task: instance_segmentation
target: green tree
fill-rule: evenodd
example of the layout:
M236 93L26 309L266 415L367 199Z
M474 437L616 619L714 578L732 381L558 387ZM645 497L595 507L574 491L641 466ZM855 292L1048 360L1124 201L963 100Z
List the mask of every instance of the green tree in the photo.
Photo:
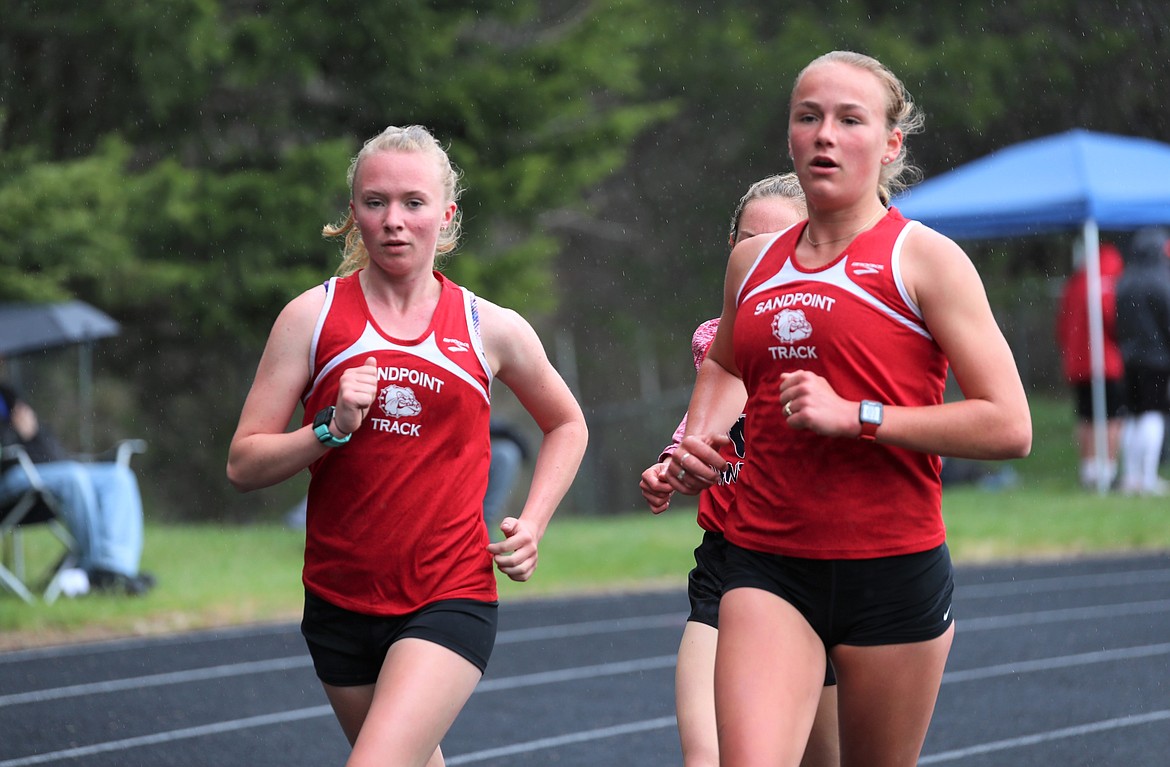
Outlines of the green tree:
M551 267L560 247L557 234L541 224L541 216L585 209L584 192L622 166L632 138L669 113L670 106L643 100L637 65L641 37L637 2L602 0L584 6L502 2L443 3L399 2L391 10L349 0L312 5L199 0L179 0L134 6L100 0L81 10L51 1L23 4L6 14L0 37L0 64L5 64L0 161L13 170L0 185L0 196L17 202L11 214L0 217L0 237L18 243L0 262L13 284L0 288L6 298L78 296L94 301L124 321L126 336L110 346L114 364L140 404L137 428L153 441L143 472L160 478L170 508L185 516L241 516L257 502L225 495L223 452L267 330L282 304L330 274L337 262L336 246L320 241L320 226L345 212L345 169L361 140L389 124L424 123L446 142L466 175L466 242L447 267L454 278L501 303L539 314L555 308ZM19 98L29 83L46 94L43 104Z
M796 74L815 56L837 48L873 54L892 67L927 114L926 132L909 140L911 157L929 177L1015 142L1079 127L1166 140L1170 130L1159 84L1170 77L1170 60L1155 52L1165 50L1170 8L1137 0L1104 4L1078 0L924 2L920 0L840 0L777 5L759 0L649 2L647 13L657 14L655 41L643 63L651 99L668 99L680 108L675 118L637 139L630 166L602 184L596 218L607 225L573 230L562 264L568 281L583 288L566 297L561 325L573 329L583 400L593 420L585 486L599 489L594 501L599 508L622 509L640 505L634 472L655 456L685 407L694 373L688 348L691 329L719 312L727 246L727 218L733 203L752 180L791 169L786 146L788 96ZM1068 268L1068 238L1038 241L966 244L990 284L999 286L1000 316L1012 323L1025 295L1044 295L1043 279ZM610 255L599 264L594 254Z

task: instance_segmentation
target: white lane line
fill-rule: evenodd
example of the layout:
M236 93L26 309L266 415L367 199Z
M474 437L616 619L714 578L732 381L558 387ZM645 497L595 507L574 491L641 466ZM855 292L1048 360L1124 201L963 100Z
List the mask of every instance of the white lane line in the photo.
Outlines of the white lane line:
M508 746L472 752L444 758L447 765L461 765L484 761L493 758L514 756L552 748L589 742L659 729L671 728L677 725L677 717L669 716L654 719L585 731L529 741Z
M668 655L622 662L617 662L542 672L497 679L482 680L476 688L475 693L499 691L606 676L611 676L676 667L677 655Z
M688 613L679 612L666 614L631 618L613 619L512 630L500 631L495 644L510 644L531 641L545 641L552 639L576 637L607 633L664 628L684 628Z
M956 585L956 593L963 598L984 598L1025 595L1046 592L1162 583L1170 581L1170 567L1165 569L1124 571L1106 573L1043 577L1025 580L994 583L973 583L969 585Z
M229 721L9 760L0 762L0 767L23 767L60 759L77 758L88 755L209 735L332 715L331 707L319 706L245 719ZM1104 662L1127 660L1170 653L1170 643L1067 656L946 673L942 684L956 683ZM477 694L545 684L673 667L676 657L672 655L639 660L552 671L484 681L475 689ZM508 753L522 753L514 749L536 750L626 734L611 728L602 728L447 758L448 764L469 763ZM971 748L1003 749L1027 745L1035 738L1052 739L1142 723L1146 719L1127 717L1096 724L1056 731L1052 734L1012 739L931 756L930 760L941 761L962 757L949 755L979 753ZM675 718L671 717L629 724L633 732L670 726ZM1165 712L1156 712L1150 721L1158 721ZM925 756L920 764L928 763Z
M150 688L161 686L279 671L285 671L296 668L311 666L311 659L307 656L293 656L271 660L224 665L137 677L119 679L4 695L0 695L0 707L43 702L81 696Z
M186 739L230 732L256 727L268 726L318 717L332 716L332 708L326 705L204 725L24 757L0 761L0 767L24 767L58 760L79 758L95 754L166 743ZM499 691L588 678L619 675L675 667L676 656L670 655L631 661L605 664L484 681L476 688L475 693ZM601 737L613 737L620 733L615 732Z
M28 659L77 655L89 655L171 643L232 641L249 636L264 636L296 631L296 624L276 623L206 629L163 637L137 637L0 652L0 664L18 663ZM1158 583L1170 581L1170 568L1036 578L1024 580L987 583L958 584L956 589L959 597L972 599L1066 590L1076 588L1091 588ZM665 615L642 619L648 623L673 617Z
M269 660L225 665L206 668L67 686L0 696L0 707L56 700L77 696L98 694L270 672L311 666L311 659L306 655ZM1067 609L980 618L959 619L957 625L960 632L983 631L1059 622L1122 617L1170 610L1170 600ZM496 644L512 644L529 641L546 641L550 639L659 628L682 624L684 617L680 612L634 619L589 622L500 632Z
M201 726L2 761L0 767L18 767L124 749L331 715L330 706L321 706ZM0 705L61 698L75 695L287 669L311 664L306 655L268 661L239 664L5 696L0 696ZM1073 585L1084 587L1146 583L1170 579L1165 571L1140 571L1132 573L1104 574L961 587L960 599L1063 589ZM942 683L953 683L1062 667L1151 656L1170 652L1170 645L1155 645L1010 664L947 673ZM924 756L920 764L930 764L1063 738L1170 719L1170 710L1142 715L1120 718ZM1170 600L963 620L962 630L988 630L1013 626L1137 614L1170 609ZM686 616L676 613L635 619L595 622L501 632L498 642L509 643L679 625ZM674 716L605 728L451 757L448 764L466 764L497 756L675 726ZM603 675L605 667L623 668L613 673L627 673L641 662L635 662L556 671L482 682L477 691L485 692ZM36 655L58 654L52 650L20 652L0 656L0 663L18 661ZM674 655L644 660L645 668L660 668L674 664ZM86 653L94 647L60 648L60 654Z
M1089 723L1045 732L1005 739L939 753L921 756L918 765L936 764L1002 751L1021 748L1061 739L1075 737L1129 727L1141 726L1170 719L1170 709L1145 714L1135 715Z
M129 637L32 648L0 652L0 664L20 663L26 660L75 656L91 656L104 653L121 652L147 647L157 648L175 645L208 644L225 641L235 641L252 637L270 637L280 634L299 633L298 624L285 622L273 623L269 622L239 626L230 626L196 630L169 634Z
M1010 663L958 671L949 671L944 673L943 684L964 682L1065 668L1084 666L1092 664L1124 661L1170 654L1170 643L1159 644L1092 652L1027 661L1015 661Z
M976 618L956 618L957 632L993 630L1023 626L1072 621L1105 619L1170 611L1170 600L1152 601L1079 607Z
M203 681L212 679L280 671L312 666L311 658L306 654L262 661L248 662L89 683L4 695L0 695L0 707L50 701L72 697ZM531 629L503 631L497 635L497 645L631 631L677 626L681 629L687 616L683 612L637 618L586 622Z
M211 724L78 747L1 761L0 767L25 767L67 759L73 759L139 747L164 744L181 740L312 718L332 715L331 706L322 706Z

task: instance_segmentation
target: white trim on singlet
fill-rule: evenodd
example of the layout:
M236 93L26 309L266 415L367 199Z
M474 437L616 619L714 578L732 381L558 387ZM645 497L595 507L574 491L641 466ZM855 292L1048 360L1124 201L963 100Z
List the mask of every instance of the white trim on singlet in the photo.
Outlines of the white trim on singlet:
M451 373L469 385L490 404L489 392L470 374L449 358L440 350L433 331L421 342L407 346L390 341L383 336L367 321L362 334L351 346L336 355L326 363L314 380L305 399L308 400L326 375L336 368L354 357L365 357L376 351L397 351L426 361Z
M745 285L757 268L762 259L779 237L793 227L791 226L786 229L771 236L761 249L757 255L751 266L747 271L744 278L736 289L737 306L743 302L743 292Z
M739 297L737 306L741 306L760 292L782 287L797 280L830 285L848 293L870 305L892 320L929 340L934 340L923 322L920 309L908 298L898 266L900 253L907 226L896 240L893 252L895 258L892 260L893 278L904 303L915 314L917 321L910 319L859 286L849 277L846 270L849 263L848 256L839 259L833 265L816 272L801 271L794 264L792 258L786 259L780 270L747 293ZM760 262L758 258L744 282L748 280Z
M910 297L902 277L900 263L905 239L908 233L916 226L920 225L918 221L909 220L897 238L893 247L891 262L895 284L905 304L915 315L919 320L924 322L924 318L920 308Z
M318 314L312 337L307 361L310 379L312 377L320 335L322 331L336 292L335 287L338 278L333 276L323 284L326 294L324 303Z
M307 401L326 373L353 356L379 350L394 350L417 356L453 373L462 380L468 383L490 403L490 390L494 377L486 358L478 321L478 308L476 298L472 292L457 285L462 294L465 319L472 348L488 382L487 390L470 374L442 353L433 332L420 343L408 346L395 343L382 336L368 320L361 336L347 349L330 360L313 380L302 401ZM321 333L336 293L335 285L338 278L333 276L325 285L326 298L317 320L310 347L309 363L311 376Z
M467 289L460 286L463 296L466 317L469 323L468 334L477 358L487 379L489 394L494 380L494 375L487 360L481 333L478 300L474 293Z

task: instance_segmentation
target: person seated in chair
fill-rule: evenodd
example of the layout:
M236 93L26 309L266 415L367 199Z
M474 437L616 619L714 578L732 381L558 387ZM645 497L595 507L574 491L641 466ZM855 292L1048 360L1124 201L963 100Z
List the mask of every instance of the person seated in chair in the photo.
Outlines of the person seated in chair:
M492 417L489 424L490 433L491 455L487 488L484 500L484 516L489 532L496 539L502 538L496 526L505 518L505 507L523 463L528 460L529 452L527 441L517 428L509 422Z
M79 544L77 567L87 572L90 590L136 596L147 593L156 584L153 575L138 570L143 547L143 508L136 476L128 466L117 462L85 462L74 460L50 432L41 428L35 410L9 386L0 383L0 440L5 445L19 444L24 447L46 487L60 502L64 522ZM5 467L0 477L0 504L10 503L31 486L31 480L19 465Z

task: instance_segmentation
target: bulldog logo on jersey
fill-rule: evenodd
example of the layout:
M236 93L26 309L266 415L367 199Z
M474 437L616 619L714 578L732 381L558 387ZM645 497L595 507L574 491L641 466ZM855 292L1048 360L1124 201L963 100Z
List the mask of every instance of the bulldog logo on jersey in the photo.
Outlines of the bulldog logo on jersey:
M416 416L421 413L422 407L413 391L407 387L392 384L385 387L379 392L378 403L384 413L388 416L396 418L407 416Z
M812 326L807 319L803 310L786 308L782 310L774 316L771 328L774 336L781 342L790 344L807 339L812 335Z
M786 361L791 360L810 360L818 358L815 345L798 343L811 337L814 329L802 309L784 308L774 316L770 327L774 336L782 345L767 347L772 360Z

